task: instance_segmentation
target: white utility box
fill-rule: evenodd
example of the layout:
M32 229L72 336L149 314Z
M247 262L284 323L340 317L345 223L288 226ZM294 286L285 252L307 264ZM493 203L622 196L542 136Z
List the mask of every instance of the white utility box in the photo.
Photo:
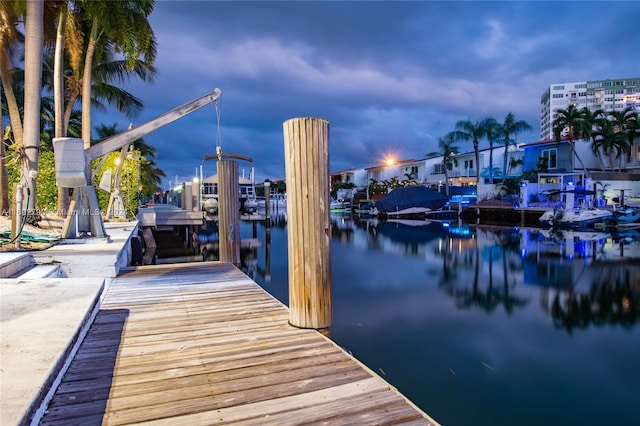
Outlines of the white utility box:
M54 138L53 141L55 164L57 186L67 188L76 188L86 186L87 184L85 172L85 165L84 142L82 138Z

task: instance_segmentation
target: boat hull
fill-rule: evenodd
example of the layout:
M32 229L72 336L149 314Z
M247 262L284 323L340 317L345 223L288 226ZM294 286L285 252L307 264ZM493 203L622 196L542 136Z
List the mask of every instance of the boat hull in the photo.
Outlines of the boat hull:
M562 227L573 228L588 227L593 226L597 223L603 223L613 217L613 212L594 208L586 209L560 209L556 208L556 209L546 211L539 219L542 226Z

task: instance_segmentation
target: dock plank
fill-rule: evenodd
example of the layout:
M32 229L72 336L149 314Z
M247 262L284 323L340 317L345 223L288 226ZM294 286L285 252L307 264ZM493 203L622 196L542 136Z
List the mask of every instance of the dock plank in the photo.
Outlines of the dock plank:
M291 425L298 424L438 424L382 379L317 331L297 328L288 324L288 309L231 264L208 262L195 264L145 266L125 271L111 282L105 293L99 313L61 380L40 422L44 425L71 424L103 424L107 425L148 424L152 425L265 424Z

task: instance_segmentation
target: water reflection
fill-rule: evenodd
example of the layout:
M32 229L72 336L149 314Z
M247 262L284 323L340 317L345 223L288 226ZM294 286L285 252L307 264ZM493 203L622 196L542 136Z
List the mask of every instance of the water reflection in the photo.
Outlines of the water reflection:
M595 425L637 423L637 406L640 390L639 339L640 239L633 232L603 233L568 232L552 233L529 229L471 226L460 223L386 223L349 216L336 216L332 218L332 284L334 316L330 338L383 377L442 424L449 426L477 424L532 426L541 423ZM243 250L243 270L278 300L288 303L288 269L286 217L279 217L267 228L264 223L241 223L241 239L259 241L259 245Z
M362 220L356 217L337 216L332 218L334 240L386 253L422 257L427 264L439 263L437 270L438 287L455 301L456 308L465 310L478 309L489 312L501 309L508 315L532 302L530 297L518 291L521 286L539 286L541 308L552 318L554 326L571 333L576 329L606 324L628 327L637 323L640 317L640 235L635 229L614 234L589 230L553 231L549 230L472 226L454 222L406 221L401 220L380 222L374 219Z

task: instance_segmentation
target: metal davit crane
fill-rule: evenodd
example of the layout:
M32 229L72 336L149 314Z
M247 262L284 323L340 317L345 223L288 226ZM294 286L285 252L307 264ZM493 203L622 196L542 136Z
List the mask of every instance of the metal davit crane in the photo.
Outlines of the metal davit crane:
M91 184L92 178L101 166L102 162L93 173L91 167L92 161L113 151L120 149L151 132L184 116L212 102L217 101L221 94L221 90L217 88L212 91L196 99L190 101L140 125L106 139L84 150L84 140L77 138L53 138L54 147L57 185L66 188L73 188L73 194L63 230L62 238L75 238L88 235L98 238L107 238L95 190Z

